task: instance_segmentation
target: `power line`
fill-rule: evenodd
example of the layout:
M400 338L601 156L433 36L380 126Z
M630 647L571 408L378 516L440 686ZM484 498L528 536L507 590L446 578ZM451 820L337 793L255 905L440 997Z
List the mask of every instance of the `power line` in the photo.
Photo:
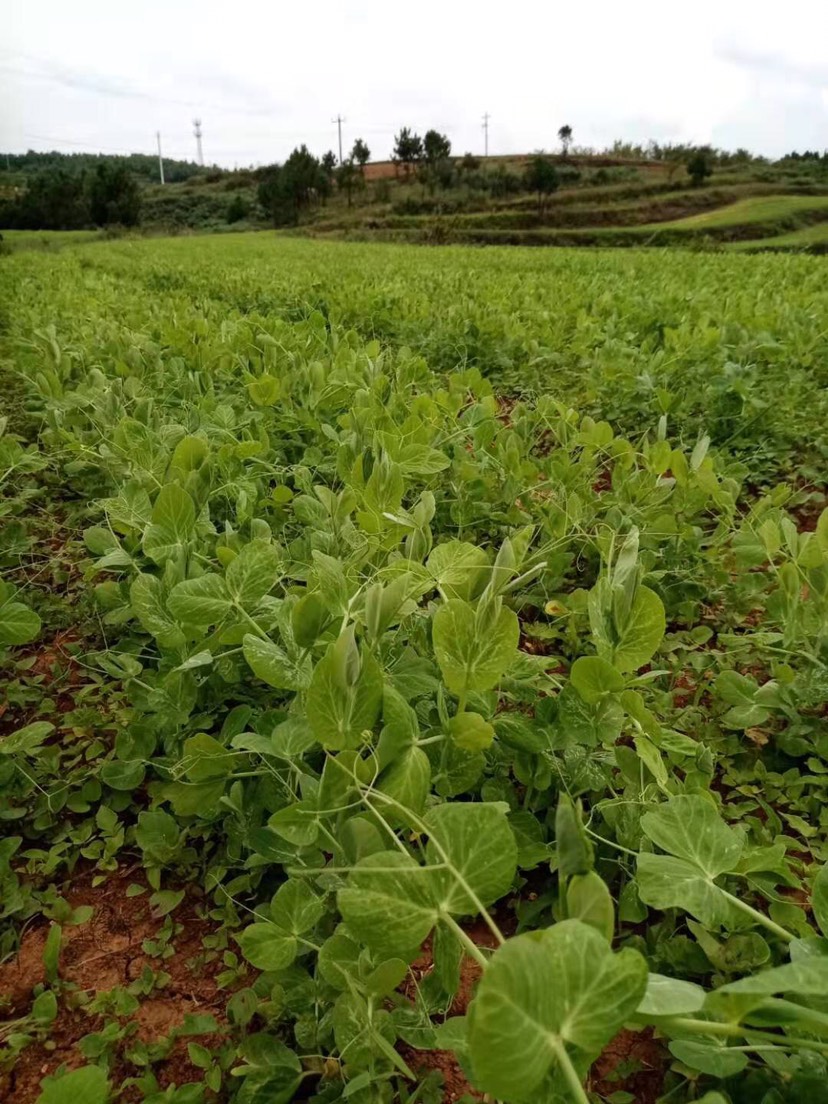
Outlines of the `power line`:
M160 182L163 186L165 182L164 175L164 170L161 146L161 135L159 130L156 133L158 154Z
M197 147L197 158L200 165L204 165L202 145L202 126L200 118L193 119L194 131L194 135L196 139Z
M488 158L489 152L489 124L490 114L486 111L483 116L483 121L482 126L484 131L485 151L485 157Z

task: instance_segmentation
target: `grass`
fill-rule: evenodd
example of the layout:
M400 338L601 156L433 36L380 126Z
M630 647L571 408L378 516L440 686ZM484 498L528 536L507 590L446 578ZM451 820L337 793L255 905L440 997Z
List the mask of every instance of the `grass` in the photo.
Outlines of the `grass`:
M814 225L805 227L791 232L758 239L732 243L729 248L734 250L745 251L751 251L759 249L810 249L816 247L828 248L828 222L824 221Z
M644 230L707 230L770 222L824 211L828 218L828 196L794 195L777 195L745 198L712 211L708 211L669 222L652 223L640 229Z
M2 229L3 244L12 252L23 250L30 250L53 251L67 246L87 243L93 241L102 240L103 236L99 230L81 230L63 231L41 230L22 230Z

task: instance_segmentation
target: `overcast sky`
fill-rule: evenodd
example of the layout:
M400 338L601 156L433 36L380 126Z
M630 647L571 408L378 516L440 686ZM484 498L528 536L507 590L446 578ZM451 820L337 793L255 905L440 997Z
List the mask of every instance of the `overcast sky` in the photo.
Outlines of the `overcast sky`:
M232 166L281 160L302 140L318 155L337 144L333 117L341 112L346 151L358 135L366 139L375 160L387 158L400 125L445 130L456 152L483 150L481 115L490 112L490 152L497 154L555 147L557 127L569 122L579 145L605 146L615 139L705 142L777 155L793 148L828 148L828 0L698 0L682 6L669 0L592 0L587 4L555 4L548 0L490 4L437 0L400 4L387 0L326 0L290 4L273 0L144 0L128 5L117 0L7 0L0 55L0 150L154 151L156 129L169 156L194 158L193 117L202 117L205 161Z

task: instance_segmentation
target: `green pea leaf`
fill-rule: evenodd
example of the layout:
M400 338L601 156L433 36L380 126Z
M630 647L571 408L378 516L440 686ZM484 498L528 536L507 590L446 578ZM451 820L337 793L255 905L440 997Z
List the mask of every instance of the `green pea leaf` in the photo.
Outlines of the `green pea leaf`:
M646 836L663 850L696 866L707 876L712 878L736 867L744 849L744 837L724 823L710 800L698 795L682 795L673 797L655 811L646 813L640 821Z
M583 827L580 804L576 806L568 794L562 792L559 796L555 821L556 847L559 873L562 878L568 878L574 875L585 875L593 869L594 861L594 848Z
M41 1082L41 1091L36 1104L106 1104L110 1097L110 1087L106 1072L99 1066L85 1066L59 1075L47 1077Z
M132 610L143 628L157 638L162 647L177 648L185 644L185 636L167 607L165 588L159 577L141 572L133 581L130 587L130 602Z
M202 783L225 778L230 774L239 757L228 751L218 740L206 733L197 733L184 741L182 763L187 777L191 782Z
M447 599L461 599L468 600L478 595L485 585L490 573L489 559L485 551L479 546L457 541L449 541L435 546L428 559L426 566L436 585Z
M673 798L657 810L642 816L641 825L646 835L669 855L643 853L638 856L637 879L640 900L656 908L681 907L709 927L732 924L736 920L735 906L715 882L716 877L735 868L743 852L743 836L725 825L708 799L695 795L682 795Z
M814 917L823 935L828 937L828 864L824 864L818 872L813 884L811 894L811 903Z
M172 859L178 849L181 830L175 818L162 810L148 810L140 813L135 830L136 841L144 854L146 860L157 865L164 865Z
M612 662L621 671L637 670L651 659L664 635L666 627L666 618L663 603L655 592L641 585L637 590L625 624L621 630L612 652Z
M58 1008L57 999L53 991L47 990L36 997L32 1005L31 1014L35 1021L40 1024L45 1025L53 1022L57 1015Z
M432 635L435 654L448 690L458 695L489 690L494 687L514 660L520 634L518 618L512 609L503 607L493 622L485 627L485 631L478 625L474 607L459 599L452 599L438 609L433 620Z
M771 996L777 993L794 993L801 996L821 996L828 990L828 958L814 956L765 970L722 986L715 992L731 994Z
M281 886L272 899L270 907L271 920L288 933L297 937L314 928L324 913L324 904L315 891L304 881L290 879Z
M569 1099L559 1072L563 1053L583 1078L590 1064L638 1007L646 987L647 967L642 955L628 948L615 955L601 934L577 920L567 920L547 929L514 937L496 951L481 980L468 1014L468 1049L476 1088L493 1096L521 1104L553 1098L553 1090L560 1091L562 1099Z
M258 406L266 407L275 405L281 395L281 387L279 379L267 373L250 380L247 386L248 392L253 402Z
M279 580L281 557L277 548L267 541L257 540L245 546L226 569L225 578L227 590L232 600L249 611L255 608L261 600Z
M174 586L166 603L172 615L181 623L195 627L205 629L224 620L233 608L224 579L219 575L211 573L192 579L186 580Z
M46 738L53 732L55 727L51 722L37 721L23 727L5 736L0 742L0 756L7 756L18 754L36 756Z
M682 980L672 978L659 974L650 973L647 982L647 988L637 1009L638 1014L646 1017L677 1016L685 1016L701 1010L704 1005L707 994L701 986Z
M756 698L759 688L755 681L734 671L723 671L716 679L714 689L715 695L730 706L723 718L724 724L729 728L743 729L763 724L771 714Z
M258 969L266 971L283 969L291 965L295 958L298 949L296 939L277 924L268 922L255 922L244 929L236 937L245 959Z
M146 529L143 539L143 550L155 563L162 563L174 557L185 548L194 535L196 518L195 507L189 494L176 484L166 484L161 489L153 506L150 525Z
M729 1048L722 1042L687 1040L671 1040L668 1045L670 1052L683 1063L691 1068L718 1078L730 1077L744 1070L748 1064L749 1058L747 1054Z
M36 613L20 602L13 601L10 597L0 603L0 645L19 645L28 643L37 638L41 628L41 619Z
M458 747L468 751L486 750L493 742L495 731L493 726L477 713L469 712L462 712L451 718L448 728L450 736Z
M419 816L424 810L431 783L431 765L427 755L422 749L412 746L401 752L398 756L382 773L375 787L380 792L393 800L395 804L389 806L383 815L395 826L408 825L407 810Z
M405 957L412 955L431 931L439 918L440 872L418 864L415 859L398 851L385 851L368 855L358 863L348 878L348 885L338 893L338 905L349 932L358 939L382 954Z
M517 846L507 818L505 806L492 803L449 803L432 808L423 819L430 838L426 848L426 859L433 864L448 863L448 867L440 871L441 908L453 915L475 914L507 893L511 887L517 867Z
M242 641L244 657L256 676L274 688L297 691L306 689L311 685L312 671L310 657L305 657L301 663L295 662L279 645L252 634L246 634Z
M585 874L576 875L571 878L567 886L566 899L568 918L580 920L594 928L604 936L608 943L612 941L615 923L614 904L608 888L602 878L593 870Z
M336 643L329 646L325 654L315 667L308 692L307 717L315 736L324 747L332 749L358 748L362 742L363 732L372 728L379 714L382 699L383 683L381 671L370 653L364 651L361 656L354 651L355 661L352 673L344 672Z
M603 695L609 693L618 693L624 689L625 682L617 668L598 656L578 658L573 665L570 674L570 681L584 702L591 704L598 702Z
M622 672L637 670L651 659L662 639L666 628L666 618L663 603L655 592L643 586L635 587L629 607L620 597L625 597L633 576L628 574L624 587L612 589L605 577L590 591L588 604L590 623L599 657L605 660Z

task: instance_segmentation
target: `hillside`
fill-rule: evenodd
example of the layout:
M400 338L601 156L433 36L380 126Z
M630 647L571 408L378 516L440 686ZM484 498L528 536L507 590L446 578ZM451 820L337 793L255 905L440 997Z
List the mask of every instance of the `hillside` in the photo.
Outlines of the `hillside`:
M751 164L720 169L704 187L692 187L683 166L612 158L572 158L559 169L565 185L541 203L521 185L527 158L493 158L473 174L458 171L450 188L430 188L391 162L369 164L350 196L338 191L303 214L294 232L315 236L435 243L607 246L648 245L761 247L763 240L774 248L808 249L821 247L820 225L828 220L828 172L820 162L813 166ZM257 201L257 174L237 172L212 179L194 178L175 186L151 185L144 193L145 224L175 229L223 230L264 227L268 225Z
M330 197L303 206L298 223L285 232L336 238L406 242L422 244L449 243L549 246L665 246L822 251L828 239L828 164L827 159L782 161L774 164L756 160L720 165L703 186L693 186L683 163L603 156L552 158L561 185L554 193L541 196L527 190L525 177L529 155L451 160L443 184L391 161L370 163L353 178L350 191L334 186ZM141 178L141 227L144 232L213 232L266 229L271 225L257 193L266 170L223 171L182 165L183 179L162 184ZM18 170L0 183L7 197L27 178ZM9 178L18 182L9 193Z

